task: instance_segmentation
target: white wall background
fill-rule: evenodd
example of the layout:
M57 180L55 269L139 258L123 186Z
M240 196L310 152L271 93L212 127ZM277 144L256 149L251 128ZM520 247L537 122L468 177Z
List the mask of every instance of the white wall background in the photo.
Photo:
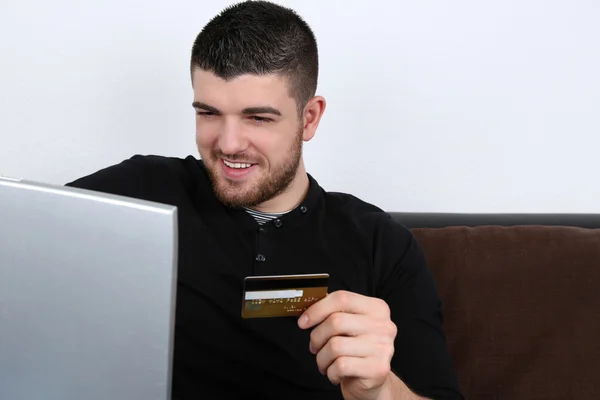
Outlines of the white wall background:
M600 0L515 0L393 1L286 0L279 3L294 7L314 28L320 47L321 70L319 90L329 104L316 137L304 147L308 169L326 189L350 192L385 209L397 211L509 212L600 212ZM168 1L142 0L65 1L0 0L0 174L61 184L138 153L177 156L195 154L194 121L188 66L191 43L204 24L231 1L203 0Z

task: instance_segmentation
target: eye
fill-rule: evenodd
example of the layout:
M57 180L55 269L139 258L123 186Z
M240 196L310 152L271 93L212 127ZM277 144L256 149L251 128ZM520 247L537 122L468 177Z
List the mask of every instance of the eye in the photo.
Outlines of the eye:
M215 115L215 113L208 111L196 111L196 115L210 117Z
M252 116L249 118L255 122L262 123L264 123L271 122L272 120L268 118L257 116Z

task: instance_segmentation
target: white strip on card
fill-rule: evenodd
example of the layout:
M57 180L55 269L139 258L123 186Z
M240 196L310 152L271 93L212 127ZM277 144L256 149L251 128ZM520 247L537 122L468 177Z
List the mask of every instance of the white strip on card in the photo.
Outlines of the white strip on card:
M251 291L245 293L245 300L262 300L282 298L294 298L303 296L303 290L297 290L279 290L257 291Z

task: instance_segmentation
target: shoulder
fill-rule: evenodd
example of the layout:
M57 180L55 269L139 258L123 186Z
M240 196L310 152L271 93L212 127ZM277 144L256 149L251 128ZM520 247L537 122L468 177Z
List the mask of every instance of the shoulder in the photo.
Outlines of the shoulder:
M108 168L117 168L119 172L142 173L159 173L183 175L193 173L199 169L203 169L203 165L202 161L197 159L190 155L184 158L163 156L150 154L146 155L137 154L125 160L120 163Z
M390 213L371 203L365 201L351 194L338 192L325 192L325 202L327 213L338 223L348 224L363 233L374 239L377 238L388 237L393 240L396 244L400 241L409 241L413 239L412 232L404 225L400 222L395 220Z
M154 155L142 155L138 154L116 164L108 166L65 184L69 186L127 196L149 199L160 197L160 193L165 192L176 186L188 186L197 181L199 177L205 176L202 161L190 156L185 158L169 157Z

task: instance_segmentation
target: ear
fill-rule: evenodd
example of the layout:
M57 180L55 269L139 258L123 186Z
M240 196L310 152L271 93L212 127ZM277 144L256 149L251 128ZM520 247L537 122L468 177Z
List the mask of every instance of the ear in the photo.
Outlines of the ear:
M304 109L302 121L303 121L303 141L309 141L314 137L315 133L326 107L326 102L323 96L316 96L309 100Z

